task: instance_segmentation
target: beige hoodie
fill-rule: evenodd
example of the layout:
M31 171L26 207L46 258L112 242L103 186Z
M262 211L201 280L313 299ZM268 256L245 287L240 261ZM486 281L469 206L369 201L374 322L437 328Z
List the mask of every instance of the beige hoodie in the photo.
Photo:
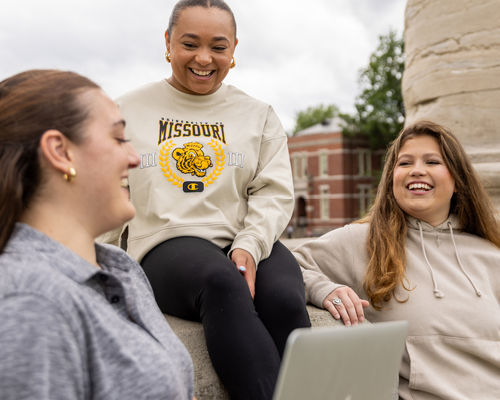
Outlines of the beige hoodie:
M409 320L410 327L400 371L399 396L404 399L500 400L500 250L489 241L460 231L456 216L452 215L441 227L435 228L424 222L408 217L408 232L406 240L407 260L406 276L413 291L397 288L397 299L409 301L401 304L392 299L380 313L371 307L365 309L366 318L371 322ZM319 307L330 292L342 284L349 286L363 299L368 299L361 286L367 263L366 242L369 224L352 224L333 231L296 249L294 253L303 270L307 300Z
M285 228L293 210L293 185L287 145L287 137L277 116L270 106L247 95L233 86L222 85L214 94L202 96L191 95L180 92L163 80L139 88L116 99L126 120L125 137L130 138L141 159L141 166L130 171L131 200L137 211L136 217L129 223L128 252L140 261L148 251L161 242L178 236L194 236L208 240L222 248L231 244L231 249L240 248L248 251L257 263L269 256L273 245ZM115 239L111 233L101 241L111 241Z

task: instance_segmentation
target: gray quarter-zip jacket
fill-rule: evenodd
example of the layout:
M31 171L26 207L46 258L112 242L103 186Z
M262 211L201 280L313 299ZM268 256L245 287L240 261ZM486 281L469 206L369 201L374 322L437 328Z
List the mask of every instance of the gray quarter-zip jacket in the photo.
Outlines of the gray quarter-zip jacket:
M25 224L18 223L4 251L0 256L0 399L5 400L18 399L59 400L127 400L148 399L193 400L193 366L188 352L170 328L157 306L150 286L140 266L123 251L111 245L96 245L97 260L102 269L98 269L64 246Z

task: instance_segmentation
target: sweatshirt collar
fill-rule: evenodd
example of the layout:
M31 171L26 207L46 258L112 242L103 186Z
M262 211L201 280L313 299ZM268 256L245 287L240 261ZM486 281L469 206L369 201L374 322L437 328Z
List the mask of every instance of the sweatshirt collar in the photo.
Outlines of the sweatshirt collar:
M420 225L423 232L432 232L437 229L443 232L450 232L450 223L452 229L456 231L461 229L457 214L451 213L450 214L447 219L441 224L435 227L426 222L413 217L405 213L406 220L408 224L408 228L418 230L420 230Z
M211 94L205 95L194 95L185 93L178 90L168 83L166 79L163 79L161 82L164 89L171 96L178 100L182 100L191 104L212 104L226 98L226 94L230 87L222 82L221 85L217 91Z

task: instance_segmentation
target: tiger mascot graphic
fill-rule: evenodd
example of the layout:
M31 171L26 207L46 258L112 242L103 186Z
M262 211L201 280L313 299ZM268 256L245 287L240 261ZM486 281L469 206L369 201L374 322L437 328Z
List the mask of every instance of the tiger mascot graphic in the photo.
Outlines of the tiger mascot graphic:
M202 144L195 142L190 142L185 144L184 143L184 148L177 148L172 151L172 156L177 162L176 166L179 171L185 174L190 174L199 177L205 177L207 168L213 167L210 156L205 156L202 150L203 146Z

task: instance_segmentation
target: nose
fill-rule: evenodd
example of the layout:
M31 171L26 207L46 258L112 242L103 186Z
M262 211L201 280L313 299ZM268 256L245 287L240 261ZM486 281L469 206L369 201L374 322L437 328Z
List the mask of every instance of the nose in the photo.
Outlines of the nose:
M206 48L200 48L196 55L195 60L199 65L205 66L211 63L212 62L212 58L210 50Z
M413 176L419 176L426 175L426 171L424 167L425 166L423 162L419 160L420 161L415 162L412 169L410 173Z
M138 154L135 149L129 141L127 144L127 150L129 158L129 163L128 168L131 169L136 168L140 163L140 158Z

